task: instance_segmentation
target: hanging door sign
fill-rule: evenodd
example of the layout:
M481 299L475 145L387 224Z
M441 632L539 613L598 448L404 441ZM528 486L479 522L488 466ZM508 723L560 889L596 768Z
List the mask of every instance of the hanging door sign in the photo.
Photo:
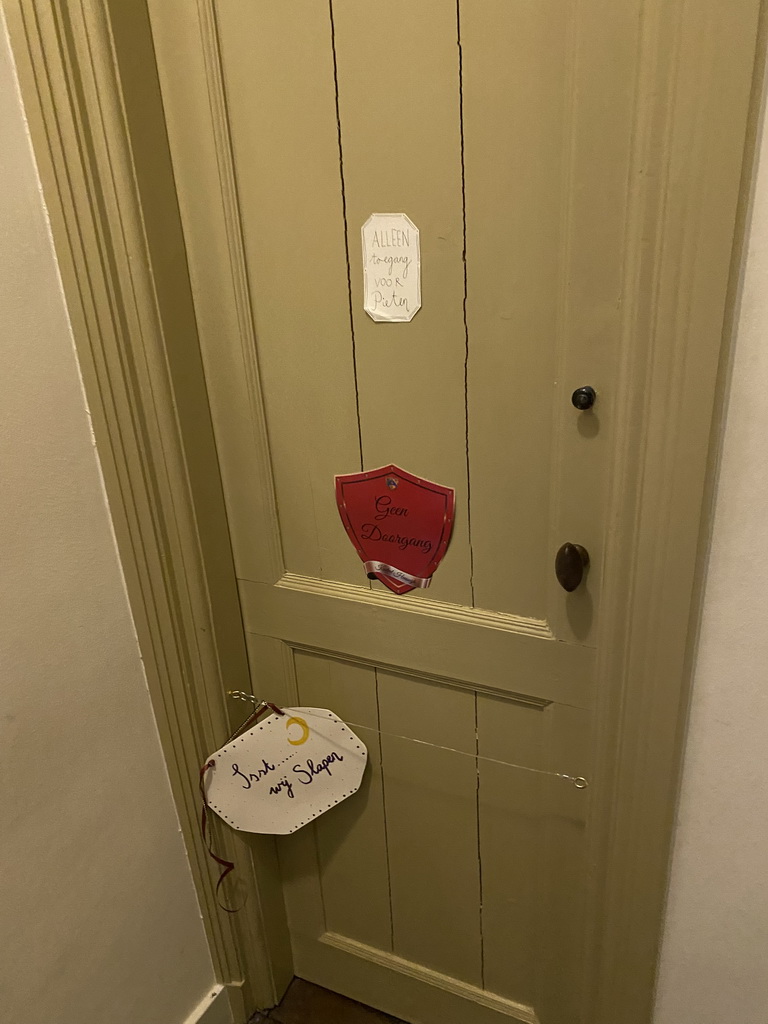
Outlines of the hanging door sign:
M337 503L343 524L362 561L369 578L379 580L396 594L404 594L414 589L429 587L433 573L444 556L450 540L454 519L455 493L453 489L420 478L392 465L368 472L335 477Z
M419 230L404 213L391 214L373 214L362 227L364 282L364 309L376 321L409 322L421 307Z
M207 760L213 764L204 777L206 804L234 829L255 833L289 834L316 818L356 792L360 786L367 761L367 751L361 740L332 712L326 709L297 707L284 709L284 715L272 716L217 751Z

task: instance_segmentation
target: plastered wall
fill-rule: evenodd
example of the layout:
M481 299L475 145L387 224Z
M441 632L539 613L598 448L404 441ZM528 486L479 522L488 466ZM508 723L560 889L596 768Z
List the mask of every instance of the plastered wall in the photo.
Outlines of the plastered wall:
M3 806L0 840L0 1020L10 1024L181 1024L213 986L212 968L162 758L125 595L40 194L0 14L0 565L0 739Z
M768 1024L768 132L764 131L755 190L732 375L696 671L661 968L655 1024Z

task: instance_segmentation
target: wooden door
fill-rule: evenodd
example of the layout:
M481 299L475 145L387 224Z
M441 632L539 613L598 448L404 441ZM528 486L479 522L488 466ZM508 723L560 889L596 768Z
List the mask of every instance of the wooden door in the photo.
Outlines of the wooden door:
M641 556L636 526L653 405L645 390L663 350L697 323L703 340L688 364L675 367L682 396L687 374L701 374L709 411L726 291L758 3L747 0L691 5L675 0L202 0L149 0L256 693L273 701L333 708L366 739L371 761L362 792L278 846L296 973L404 1018L429 1024L513 1020L544 1024L589 1024L591 954L601 907L595 865L612 820L595 810L595 788L610 784L622 657L620 621ZM368 580L335 509L333 476L392 464L456 489L456 522L450 549L429 590L398 597ZM421 231L422 308L410 323L375 323L363 310L360 228L378 211L404 212ZM554 554L565 541L584 545L591 558L585 583L568 595L554 578ZM690 406L670 444L690 445L700 493L709 422ZM578 412L570 395L585 384L598 392L593 410ZM683 195L682 182L695 161L704 169L695 190ZM692 556L681 571L681 587L691 589Z

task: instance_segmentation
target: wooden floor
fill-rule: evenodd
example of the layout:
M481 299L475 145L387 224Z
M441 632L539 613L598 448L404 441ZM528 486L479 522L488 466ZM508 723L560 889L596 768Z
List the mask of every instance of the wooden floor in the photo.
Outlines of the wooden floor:
M265 1022L269 1024L403 1024L397 1019L297 978L292 982L281 1004L265 1014L258 1013L251 1019L250 1024Z

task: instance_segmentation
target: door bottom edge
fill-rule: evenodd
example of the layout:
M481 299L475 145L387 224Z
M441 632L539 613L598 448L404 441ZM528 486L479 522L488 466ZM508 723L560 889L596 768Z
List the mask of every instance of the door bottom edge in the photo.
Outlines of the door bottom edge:
M540 1020L532 1007L482 989L396 955L370 946L334 932L326 932L318 939L323 944L407 977L465 1000L474 1005L480 1005L505 1016L517 1024L540 1024Z

